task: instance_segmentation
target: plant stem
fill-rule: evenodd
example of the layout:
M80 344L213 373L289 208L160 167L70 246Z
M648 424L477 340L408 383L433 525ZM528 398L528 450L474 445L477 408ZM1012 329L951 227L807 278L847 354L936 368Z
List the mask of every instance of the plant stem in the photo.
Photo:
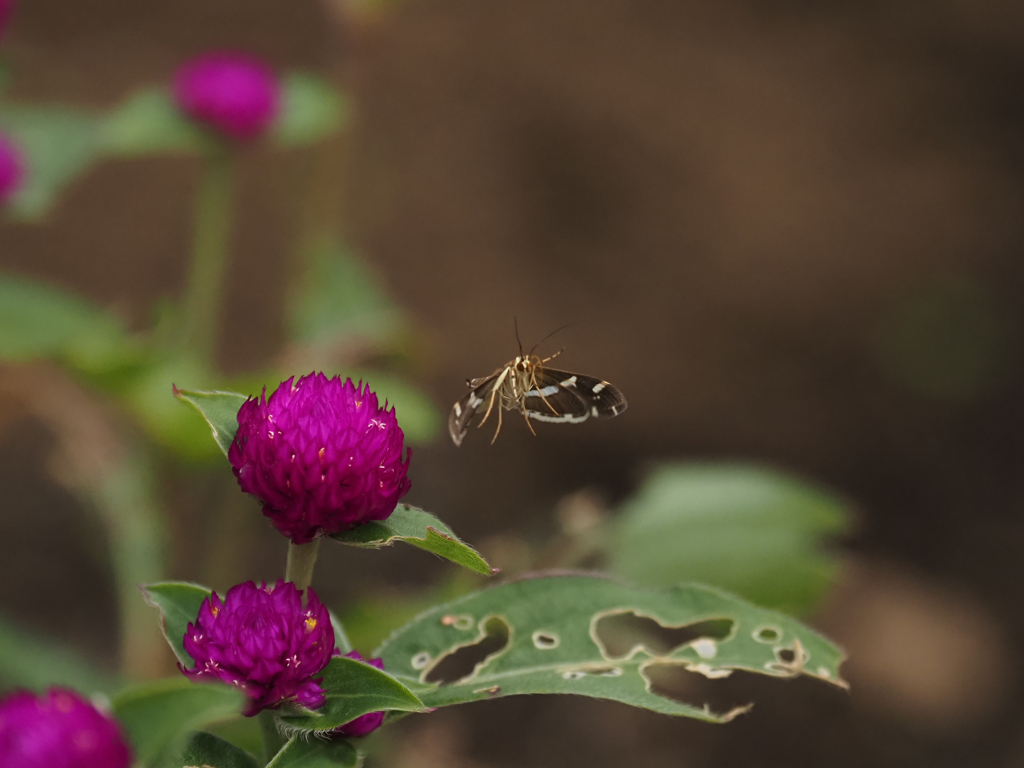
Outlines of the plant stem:
M224 278L227 266L231 223L233 157L229 150L222 149L214 152L208 157L196 202L192 261L188 285L183 307L183 351L194 356L203 364L209 366L212 362L218 335Z
M300 544L290 543L287 558L285 580L294 583L295 587L303 592L308 588L311 582L319 547L320 539L318 538L307 544Z
M268 762L278 753L285 742L285 740L278 730L274 718L274 713L270 710L264 710L256 716L259 722L262 738L264 763Z

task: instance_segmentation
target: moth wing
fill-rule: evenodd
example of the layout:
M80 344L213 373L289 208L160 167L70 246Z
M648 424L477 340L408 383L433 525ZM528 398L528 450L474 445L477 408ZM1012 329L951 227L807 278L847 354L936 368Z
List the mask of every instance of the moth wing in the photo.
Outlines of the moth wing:
M608 382L589 376L551 369L545 369L537 375L538 388L527 393L525 400L528 416L543 421L578 423L592 417L604 419L619 415L627 409L627 403L621 392Z
M454 404L449 416L448 425L449 433L455 445L460 446L474 417L481 405L485 402L496 379L501 370L489 376L471 380L472 389L460 400Z
M525 393L523 399L523 410L528 417L540 421L555 423L579 423L588 419L592 414L588 402L570 385L564 385L573 374L547 368L536 371L535 378L536 386Z

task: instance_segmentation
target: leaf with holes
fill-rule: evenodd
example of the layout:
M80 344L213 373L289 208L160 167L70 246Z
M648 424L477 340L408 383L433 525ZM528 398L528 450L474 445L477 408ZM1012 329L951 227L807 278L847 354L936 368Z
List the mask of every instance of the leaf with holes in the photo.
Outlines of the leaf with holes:
M698 581L727 589L762 605L793 613L809 613L835 578L839 567L836 557L826 549L824 542L848 530L850 518L849 504L834 494L784 474L751 464L664 464L654 471L637 494L622 507L608 544L611 571L631 581L651 586L667 586L686 581Z
M364 714L380 710L421 711L425 709L423 703L402 683L389 674L361 661L344 657L333 658L324 671L321 685L326 697L326 702L314 712L304 711L300 714L283 714L281 720L287 730L323 732L332 730Z
M188 623L196 621L202 603L211 593L211 589L195 584L184 582L164 582L142 586L145 602L161 611L161 628L165 638L179 661L186 667L192 667L193 661L184 649L183 642Z
M403 541L447 559L477 573L489 576L496 573L476 551L457 537L449 527L428 512L400 503L395 510L387 519L364 524L352 530L331 536L337 541L354 546L374 549L390 545L397 541Z
M427 611L388 638L373 655L383 659L387 670L411 687L427 706L441 706L517 694L569 693L613 700L669 714L723 723L747 707L722 712L660 696L652 687L652 676L664 666L680 668L710 679L726 677L737 669L785 679L804 674L845 687L838 668L845 655L828 640L793 619L775 611L759 608L728 594L701 585L683 585L664 590L634 588L604 577L578 575L529 578L477 592ZM645 624L654 624L662 633L645 632ZM623 619L633 619L632 626L623 626Z

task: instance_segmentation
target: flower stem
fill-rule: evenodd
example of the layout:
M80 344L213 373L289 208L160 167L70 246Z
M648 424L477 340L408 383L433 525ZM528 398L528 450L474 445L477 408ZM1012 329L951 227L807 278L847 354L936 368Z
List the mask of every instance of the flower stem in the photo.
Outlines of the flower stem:
M224 281L228 257L231 221L233 158L229 151L221 149L209 154L196 202L192 262L183 309L183 332L181 338L184 350L206 365L211 365L217 342Z
M310 585L321 539L318 538L307 544L290 543L287 556L285 581L292 582L298 590L304 592Z
M285 742L285 740L278 730L274 718L274 713L270 710L263 710L256 716L260 726L262 738L264 763L268 762L278 753Z

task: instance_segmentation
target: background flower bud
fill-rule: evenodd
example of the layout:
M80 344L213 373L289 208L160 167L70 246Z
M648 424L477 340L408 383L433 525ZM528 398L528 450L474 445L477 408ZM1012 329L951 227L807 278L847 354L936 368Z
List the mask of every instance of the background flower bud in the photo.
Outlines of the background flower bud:
M0 203L6 202L18 192L24 179L25 169L23 158L16 146L5 136L0 133ZM0 26L2 26L2 20L0 20Z
M263 134L278 114L280 99L279 83L271 69L255 57L240 53L218 52L203 55L188 62L179 69L174 78L173 89L175 98L180 108L192 118L208 125L232 139L241 140L253 139Z
M40 695L18 690L0 701L0 768L128 768L131 762L131 754L117 722L72 690L55 687Z
M8 27L16 5L15 0L0 0L0 38L6 33Z
M313 710L323 704L324 696L318 675L329 662L334 650L334 633L328 613L311 588L307 590L307 605L303 607L301 594L292 583L279 580L273 587L246 582L230 588L222 601L215 592L203 602L195 623L189 623L184 638L184 648L196 663L191 670L179 664L182 672L192 680L217 679L242 689L251 700L246 716L253 716L264 709L275 708L288 700Z
M412 485L407 477L409 456L402 460L404 437L393 410L379 407L376 395L365 385L355 386L351 380L328 379L320 372L283 382L270 397L250 398L238 412L239 428L227 455L242 489L263 501L265 513L279 531L297 543L307 543L320 535L336 533L365 522L387 518Z

